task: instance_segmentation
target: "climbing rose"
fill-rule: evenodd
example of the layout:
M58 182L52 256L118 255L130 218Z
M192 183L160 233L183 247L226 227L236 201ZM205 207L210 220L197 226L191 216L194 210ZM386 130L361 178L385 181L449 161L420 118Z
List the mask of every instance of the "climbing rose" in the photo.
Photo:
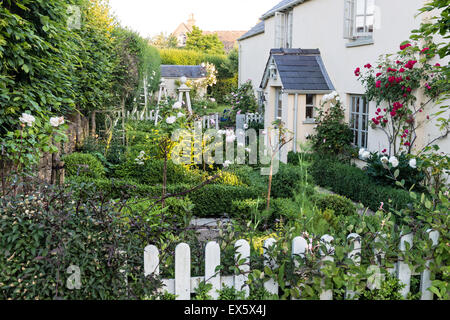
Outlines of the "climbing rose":
M357 67L354 72L355 76L359 76L360 74L360 69L361 68Z
M405 48L412 46L410 45L412 44L408 43L404 45L402 45L400 46L400 50L402 50L407 49Z
M172 124L176 121L177 117L173 116L171 116L167 118L166 121L167 124Z
M390 156L389 162L392 166L392 167L396 168L399 164L399 163L398 159L394 156L392 156L391 158Z
M178 102L174 103L172 108L175 109L181 109L182 105L182 103L181 102Z
M376 83L376 87L379 88L381 87L381 81L377 81Z
M22 113L22 117L19 117L19 119L23 124L27 124L28 126L32 126L35 121L35 117L31 115L26 113Z
M56 127L60 126L60 125L64 124L65 120L64 122L64 117L52 117L52 119L51 117L49 121L51 125L51 126Z
M416 169L417 165L417 163L416 159L411 159L409 162L409 166L412 168Z

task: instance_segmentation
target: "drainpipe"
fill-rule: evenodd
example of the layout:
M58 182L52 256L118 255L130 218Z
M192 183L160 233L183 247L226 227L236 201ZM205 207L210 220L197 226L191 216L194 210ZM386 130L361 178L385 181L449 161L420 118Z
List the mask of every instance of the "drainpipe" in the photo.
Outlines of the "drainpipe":
M295 94L294 109L294 147L294 151L296 154L297 150L297 137L298 113L298 93Z

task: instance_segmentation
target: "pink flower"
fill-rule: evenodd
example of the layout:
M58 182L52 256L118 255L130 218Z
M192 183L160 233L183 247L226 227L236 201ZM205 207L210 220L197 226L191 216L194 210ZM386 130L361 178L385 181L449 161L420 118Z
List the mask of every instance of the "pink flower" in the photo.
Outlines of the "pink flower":
M355 76L359 76L360 74L360 69L361 68L357 67L354 72Z
M364 67L369 69L373 66L369 63L364 66Z
M383 149L382 152L383 154L387 152L387 149Z
M397 111L391 111L390 114L392 117L395 117L397 113L395 112Z
M376 83L376 87L379 88L381 87L381 81L377 81Z
M384 202L381 202L379 209L379 210L383 210Z
M438 63L436 63L435 65L436 67L440 67L442 66Z
M378 76L382 75L382 73L378 73L377 72L376 77L380 77Z
M399 69L399 71L400 73L404 73L406 71L403 67Z
M421 53L424 53L430 49L427 47L423 49L422 49Z
M402 50L407 49L405 48L412 46L410 45L412 44L408 43L404 45L402 45L400 46L400 50Z

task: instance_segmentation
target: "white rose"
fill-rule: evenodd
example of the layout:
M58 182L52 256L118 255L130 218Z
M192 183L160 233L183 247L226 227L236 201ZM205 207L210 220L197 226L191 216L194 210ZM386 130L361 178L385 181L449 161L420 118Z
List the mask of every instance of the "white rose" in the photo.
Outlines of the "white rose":
M177 115L177 118L180 118L186 116L181 112L180 111Z
M370 157L370 152L368 151L364 151L361 156L362 159L365 160L369 159Z
M19 120L23 123L29 125L27 126L32 126L35 121L35 117L31 115L26 113L22 113L22 117L19 118Z
M391 158L390 156L389 162L392 166L392 167L396 168L399 164L399 163L398 159L394 156L392 156Z
M412 168L416 169L417 167L417 163L416 159L411 159L409 162L409 166Z
M167 118L166 121L167 124L173 124L177 119L175 116L171 116Z
M56 127L60 126L60 125L64 124L64 117L52 117L52 119L51 117L49 121L51 125L51 126Z
M229 160L226 160L223 165L224 167L225 168L232 164L233 163Z
M389 161L389 159L385 156L383 156L380 160L382 163L387 164Z

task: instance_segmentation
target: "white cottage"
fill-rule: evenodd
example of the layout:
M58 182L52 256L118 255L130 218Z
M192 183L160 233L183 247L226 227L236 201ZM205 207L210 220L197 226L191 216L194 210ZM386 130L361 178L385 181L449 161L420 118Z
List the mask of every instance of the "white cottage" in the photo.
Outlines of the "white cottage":
M179 86L179 82L181 77L186 77L188 82L196 82L201 81L206 79L207 73L206 68L201 65L196 66L184 65L161 65L161 80L164 85L168 95L176 98L178 94L177 90ZM202 97L206 95L207 91L206 86L202 86L197 92L198 96Z
M367 125L370 119L375 116L376 108L374 103L363 100L364 90L354 74L355 68L378 60L380 55L398 51L400 43L409 39L412 30L417 28L427 15L416 15L427 0L283 0L261 16L259 23L239 39L239 83L251 80L261 103L265 106L265 126L270 125L277 116L281 117L295 133L296 141L303 141L306 136L314 130L312 107L317 106L322 94L334 89L339 93L346 108L346 120L350 122L355 135L354 144L359 147L381 152L388 145L384 133ZM418 150L440 134L434 123L430 123L417 134L422 138L413 146ZM311 61L315 59L313 71L300 68L298 63L307 57ZM443 152L450 152L450 138L437 141ZM291 65L284 63L285 58L297 62ZM278 78L271 78L271 72L278 72ZM443 65L449 62L435 60ZM289 149L294 149L296 145L290 144ZM320 81L314 78L320 75ZM301 85L309 85L299 89Z

